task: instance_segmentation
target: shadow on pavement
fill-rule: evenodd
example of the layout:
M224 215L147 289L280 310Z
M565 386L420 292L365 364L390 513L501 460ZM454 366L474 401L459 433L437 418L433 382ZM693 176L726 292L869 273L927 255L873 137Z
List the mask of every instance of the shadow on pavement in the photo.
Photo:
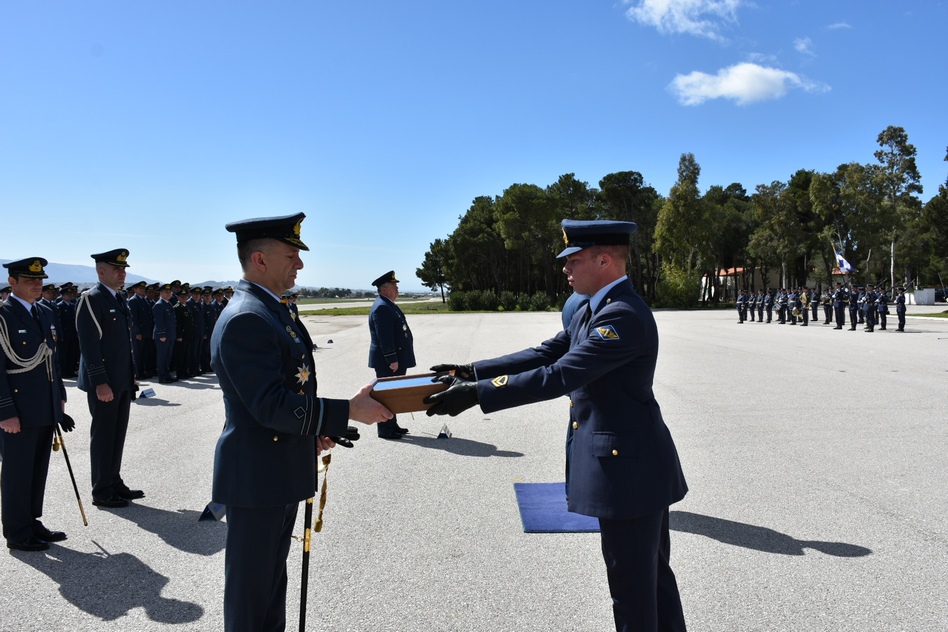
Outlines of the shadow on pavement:
M858 557L870 555L873 551L864 547L847 543L799 540L769 528L683 511L671 511L669 517L671 530L706 536L722 543L757 550L762 552L786 555L804 555L806 547L829 555L841 557Z
M199 522L200 511L183 509L176 511L163 510L132 502L129 507L109 512L115 516L131 521L144 530L155 534L171 547L188 553L206 556L211 556L224 549L226 534L226 524L215 522Z
M163 598L160 593L170 579L153 570L131 553L110 554L103 549L101 553L82 553L54 544L44 555L14 553L20 560L42 572L59 585L59 591L65 599L79 609L104 621L117 620L137 608L143 608L151 621L175 624L195 622L203 616L204 610L200 605L176 599Z
M494 445L456 437L441 439L416 435L406 435L399 441L390 442L392 443L415 446L432 449L436 449L462 456L489 457L523 457L523 453L511 451L500 450Z

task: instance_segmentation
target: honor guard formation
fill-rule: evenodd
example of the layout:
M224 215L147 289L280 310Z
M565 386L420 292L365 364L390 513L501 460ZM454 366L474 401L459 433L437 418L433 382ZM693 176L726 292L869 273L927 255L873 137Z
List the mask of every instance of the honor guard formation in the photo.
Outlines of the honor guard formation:
M761 288L755 296L741 289L736 302L739 325L748 322L760 322L785 324L807 326L811 320L815 323L819 321L821 306L823 314L823 325L835 324L834 330L843 330L847 325L847 313L850 332L857 330L857 325L863 325L862 331L873 332L876 328L886 330L890 301L896 304L897 332L904 332L906 308L905 287L897 287L894 300L882 286L850 284L848 288L837 282L834 289L828 289L821 293L808 288L769 290L765 293Z

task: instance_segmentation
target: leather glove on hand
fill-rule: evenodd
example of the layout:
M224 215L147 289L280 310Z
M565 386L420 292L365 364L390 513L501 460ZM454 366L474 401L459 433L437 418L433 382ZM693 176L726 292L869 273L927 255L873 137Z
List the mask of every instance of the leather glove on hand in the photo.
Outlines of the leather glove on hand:
M468 381L472 381L476 379L473 364L466 364L462 365L454 364L438 364L431 367L429 370L438 373L446 373L454 370L454 377Z
M62 419L59 423L60 428L64 432L70 432L74 429L76 424L72 417L63 412Z
M342 437L329 437L333 442L344 447L350 448L354 447L353 442L360 439L359 429L353 426L348 426L347 429L346 435Z
M423 400L425 404L434 404L426 412L427 416L442 415L449 415L453 417L474 406L478 403L478 399L476 382L468 381L447 375L433 379L450 386L447 390L430 395Z

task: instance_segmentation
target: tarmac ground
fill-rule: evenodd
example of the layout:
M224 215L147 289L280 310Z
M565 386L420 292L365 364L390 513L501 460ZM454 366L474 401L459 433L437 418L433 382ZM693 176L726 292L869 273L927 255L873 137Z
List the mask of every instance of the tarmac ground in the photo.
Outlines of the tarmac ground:
M911 305L906 333L896 333L894 312L887 331L835 330L829 325L736 324L736 313L729 311L656 311L662 342L654 389L678 448L691 492L671 509L672 557L689 629L700 631L880 631L945 632L948 622L948 320L925 318L923 309ZM486 415L476 407L455 418L399 415L411 434L399 442L379 440L371 427L360 426L362 438L351 451L337 446L329 469L324 530L314 535L307 608L309 631L598 631L612 629L611 605L597 533L524 534L514 494L514 482L562 482L567 401L560 399ZM223 423L223 401L215 377L209 375L170 385L146 383L157 395L134 402L122 470L126 483L148 495L125 509L104 510L91 506L88 443L89 415L84 396L69 380L67 409L79 427L64 437L90 526L84 527L61 452L52 454L43 521L70 537L42 553L0 552L0 631L221 630L225 522L197 522L210 494L214 446ZM520 350L556 334L561 319L556 312L409 316L421 373L434 363L471 361ZM320 395L347 399L370 380L366 317L304 316L315 343ZM298 629L301 546L294 545L289 558L288 630ZM445 422L453 437L437 438Z

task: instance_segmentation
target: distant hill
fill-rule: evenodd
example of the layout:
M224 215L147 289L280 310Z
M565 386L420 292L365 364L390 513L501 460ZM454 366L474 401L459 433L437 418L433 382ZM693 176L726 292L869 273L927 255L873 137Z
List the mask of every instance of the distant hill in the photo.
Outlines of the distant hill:
M86 287L95 284L98 278L94 266L73 264L60 264L51 262L44 268L49 278L45 282L60 285L67 282L71 282L81 287ZM134 274L129 272L126 277L126 286L134 284L143 280L150 284L156 282L166 282L173 279L159 280ZM216 288L229 285L236 286L238 281L213 281L209 280L196 283L202 287L209 285ZM1 274L0 285L6 285L6 276ZM0 264L7 263L11 259L0 259ZM192 280L182 279L180 280L194 284Z

